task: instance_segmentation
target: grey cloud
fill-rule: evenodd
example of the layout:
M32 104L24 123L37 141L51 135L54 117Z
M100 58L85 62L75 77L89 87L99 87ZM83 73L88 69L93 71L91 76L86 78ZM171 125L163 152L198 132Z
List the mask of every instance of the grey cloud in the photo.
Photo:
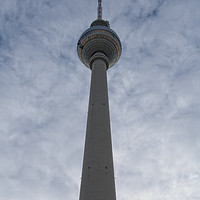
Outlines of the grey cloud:
M199 98L200 94L199 85L199 0L185 1L145 1L118 1L103 1L103 17L111 22L111 26L119 35L122 41L123 53L119 62L108 71L109 92L112 132L114 151L117 193L117 198L121 200L147 199L166 200L172 199L195 200L199 198L200 177L199 172L200 163L199 156ZM31 1L1 1L0 16L0 131L0 199L8 200L29 199L34 200L51 199L78 199L86 121L90 79L90 70L83 66L76 55L76 43L83 30L89 27L92 20L96 18L97 1L49 1Z

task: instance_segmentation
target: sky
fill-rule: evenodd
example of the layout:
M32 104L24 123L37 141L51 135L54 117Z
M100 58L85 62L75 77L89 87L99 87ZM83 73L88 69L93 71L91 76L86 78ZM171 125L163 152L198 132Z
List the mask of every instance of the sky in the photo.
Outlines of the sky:
M112 28L120 37L123 49L121 57L117 64L107 71L108 79L111 124L117 200L200 200L200 92L200 0L103 0L103 19L108 20ZM86 30L97 16L97 1L93 0L0 0L0 200L75 200L79 199L80 182L87 117L91 71L80 62L76 52L77 41L84 30Z

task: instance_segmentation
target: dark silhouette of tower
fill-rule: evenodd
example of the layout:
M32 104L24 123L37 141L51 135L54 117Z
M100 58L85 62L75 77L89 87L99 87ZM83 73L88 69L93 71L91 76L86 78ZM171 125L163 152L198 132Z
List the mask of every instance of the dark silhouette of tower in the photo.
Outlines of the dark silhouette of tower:
M92 22L91 26L81 36L77 45L77 52L79 57L83 64L84 64L92 70L90 94L88 114L86 135L82 173L80 195L80 200L114 200L116 199L112 152L111 135L110 127L109 106L108 99L107 78L106 71L116 63L120 57L122 49L120 40L116 33L111 29L108 21L102 20L102 13L101 0L98 0L98 19Z

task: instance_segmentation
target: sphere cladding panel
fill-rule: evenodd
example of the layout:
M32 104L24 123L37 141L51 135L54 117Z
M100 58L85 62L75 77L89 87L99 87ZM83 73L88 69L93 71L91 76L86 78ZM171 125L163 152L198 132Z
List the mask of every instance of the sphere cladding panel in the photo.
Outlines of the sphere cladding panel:
M117 51L115 50L115 46L109 41L100 38L96 38L98 39L95 39L88 41L87 46L84 47L82 51L82 58L86 63L87 66L89 66L90 59L95 52L102 52L108 57L110 65L112 63L114 64L116 60Z
M109 27L103 26L93 26L86 30L81 36L78 42L77 47L77 52L80 59L86 66L90 68L90 58L97 52L102 52L108 57L109 63L109 67L113 66L118 60L120 58L122 49L120 40L116 33L111 29Z

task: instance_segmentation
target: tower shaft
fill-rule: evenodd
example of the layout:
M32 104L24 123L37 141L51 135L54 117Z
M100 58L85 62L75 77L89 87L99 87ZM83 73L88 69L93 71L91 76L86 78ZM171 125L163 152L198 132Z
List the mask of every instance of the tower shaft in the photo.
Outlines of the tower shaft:
M80 200L116 200L114 175L113 164L112 148L111 139L110 122L109 111L108 92L107 85L107 77L106 73L107 67L106 62L100 58L92 62L92 72L89 104L87 125L85 145L83 164L81 184L80 195Z

